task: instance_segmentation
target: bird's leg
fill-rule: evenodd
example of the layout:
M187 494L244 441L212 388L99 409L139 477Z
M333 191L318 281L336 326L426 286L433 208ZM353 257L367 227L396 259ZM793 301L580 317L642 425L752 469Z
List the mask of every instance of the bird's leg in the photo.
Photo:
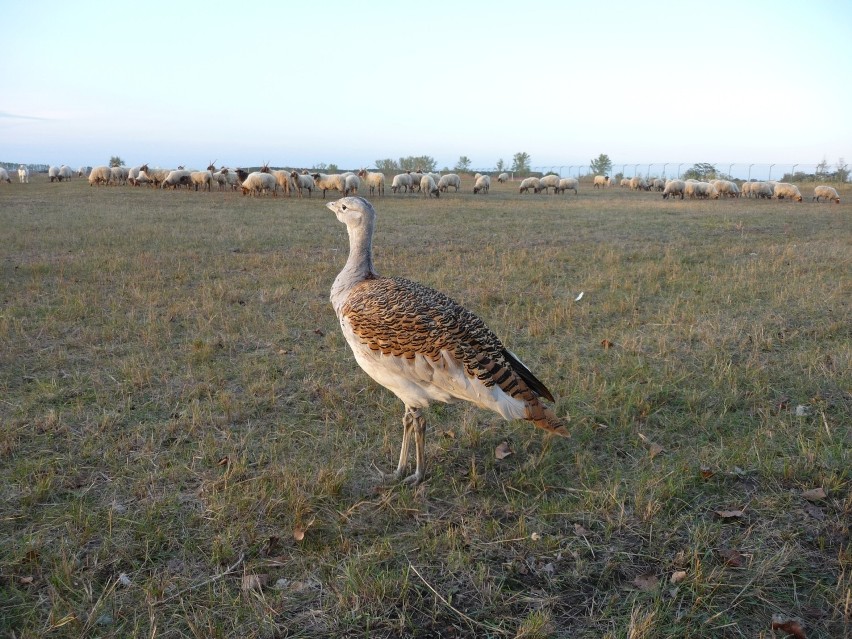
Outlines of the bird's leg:
M389 479L394 481L399 480L402 476L408 461L408 453L411 440L411 436L414 429L414 412L410 407L406 406L403 418L403 433L399 460L397 469L392 474L383 476L385 479Z
M425 475L425 421L420 408L410 410L411 424L411 430L413 430L415 441L416 469L414 473L403 480L406 484L416 485L420 483L423 479Z

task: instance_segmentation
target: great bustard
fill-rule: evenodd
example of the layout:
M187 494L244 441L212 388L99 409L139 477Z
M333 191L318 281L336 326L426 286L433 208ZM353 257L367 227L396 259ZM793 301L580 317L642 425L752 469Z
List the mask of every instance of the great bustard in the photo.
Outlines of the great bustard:
M403 481L416 484L425 477L425 423L422 411L431 401L452 402L466 400L495 412L507 419L525 419L548 431L567 437L568 433L563 423L540 398L554 401L551 393L478 317L442 293L403 278L380 277L373 268L372 243L376 215L372 205L362 197L346 197L326 204L347 227L351 247L347 261L333 283L330 298L345 337L358 363L370 377L393 392L405 405L402 442L398 466L392 478L400 479L407 464L411 435L415 440L416 470Z

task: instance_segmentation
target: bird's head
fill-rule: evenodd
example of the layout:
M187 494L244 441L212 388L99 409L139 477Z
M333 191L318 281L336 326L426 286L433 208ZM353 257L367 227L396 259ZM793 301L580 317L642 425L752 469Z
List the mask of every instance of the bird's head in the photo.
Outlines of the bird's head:
M325 206L335 213L339 221L345 224L350 228L359 228L372 229L376 215L375 211L370 203L364 198L357 196L349 196L327 203Z

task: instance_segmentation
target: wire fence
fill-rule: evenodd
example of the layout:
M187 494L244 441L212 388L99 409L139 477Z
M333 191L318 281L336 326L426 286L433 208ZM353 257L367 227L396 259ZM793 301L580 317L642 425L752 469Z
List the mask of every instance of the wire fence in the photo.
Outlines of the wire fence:
M684 173L697 166L705 167L709 165L714 167L717 175L746 181L751 180L763 181L788 179L792 181L837 182L848 181L850 172L846 165L831 165L827 167L818 163L751 163L731 162L703 163L683 162L625 163L613 162L610 172L610 176L654 178L681 178ZM529 167L532 173L555 173L562 177L588 178L594 174L588 163L580 165L538 165ZM491 168L470 169L482 173L492 173L507 172L512 176L513 172L508 169L499 170L491 166Z

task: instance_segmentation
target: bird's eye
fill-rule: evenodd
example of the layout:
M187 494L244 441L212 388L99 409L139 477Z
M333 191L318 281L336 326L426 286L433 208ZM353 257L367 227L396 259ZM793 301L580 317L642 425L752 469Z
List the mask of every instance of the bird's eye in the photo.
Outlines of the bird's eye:
M341 206L342 210L346 210L347 209L346 205L343 205Z

